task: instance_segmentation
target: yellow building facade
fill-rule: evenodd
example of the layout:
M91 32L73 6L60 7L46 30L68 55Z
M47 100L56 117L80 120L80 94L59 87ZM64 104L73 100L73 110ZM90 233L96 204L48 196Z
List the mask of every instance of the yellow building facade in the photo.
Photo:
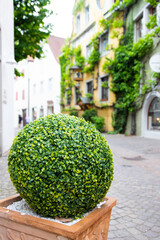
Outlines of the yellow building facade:
M108 1L104 0L76 0L75 3L73 13L73 27L72 36L70 40L70 46L72 50L80 46L81 50L81 54L85 60L83 67L77 66L76 61L74 55L70 57L71 63L69 71L69 76L73 83L71 87L71 94L67 101L65 99L63 113L67 107L68 108L76 109L78 112L78 116L82 116L85 109L93 108L97 109L98 116L103 116L105 120L105 131L113 131L112 122L112 116L115 99L115 95L111 90L111 85L112 79L110 75L103 69L104 62L106 58L114 59L114 53L112 49L118 45L118 38L113 38L113 32L112 28L105 28L100 24L100 20L104 19L106 22L110 17L111 15L109 11L113 4L112 0ZM119 32L120 36L122 31L120 28ZM99 60L95 61L94 56ZM91 65L93 69L88 69ZM92 59L89 58L92 54ZM96 44L96 48L94 48ZM64 97L66 98L66 94Z

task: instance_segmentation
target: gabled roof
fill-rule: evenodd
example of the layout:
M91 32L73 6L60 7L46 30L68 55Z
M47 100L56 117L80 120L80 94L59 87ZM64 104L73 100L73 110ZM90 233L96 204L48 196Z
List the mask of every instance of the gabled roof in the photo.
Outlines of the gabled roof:
M59 56L61 52L61 49L65 42L65 39L60 37L55 37L57 36L50 35L48 41L48 43L53 54L57 62L59 63Z

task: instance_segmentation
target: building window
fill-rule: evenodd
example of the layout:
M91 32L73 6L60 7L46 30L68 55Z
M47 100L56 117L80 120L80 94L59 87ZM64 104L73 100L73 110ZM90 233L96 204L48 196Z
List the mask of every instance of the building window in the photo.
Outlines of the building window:
M26 99L25 98L25 92L26 91L22 90L22 100Z
M52 100L48 100L50 101L47 101L47 113L48 115L54 113L54 104Z
M149 106L148 121L148 129L151 130L156 130L160 131L160 98L156 97L155 97L151 103L150 108Z
M43 86L43 81L41 81L40 84L40 93L43 93L43 89L44 91Z
M88 22L89 24L90 18L89 5L85 7L85 23L87 26Z
M33 95L36 95L36 84L33 84Z
M150 6L148 8L149 15L156 15L156 7Z
M108 32L105 32L100 38L100 50L101 54L105 53L106 51L106 47L108 46L109 42L109 36Z
M91 100L93 100L93 82L94 81L90 80L85 83L86 85L86 92L85 90L86 94L86 97L90 99Z
M18 92L16 92L16 100L18 100Z
M52 89L52 78L49 78L48 81L48 90L51 91Z
M33 107L32 110L32 119L33 121L36 120L37 116L37 111L36 107Z
M109 76L103 76L105 77L101 77L100 80L99 92L100 94L100 101L108 101L109 99Z
M75 94L75 105L77 105L81 95L80 90L80 86L75 86L74 91L75 91L74 96Z
M105 1L103 0L96 0L97 5L99 9L102 9L104 6Z
M71 89L68 88L65 93L65 104L66 106L70 106L71 104Z
M80 32L80 15L81 14L77 15L76 20L76 31L77 33Z
M47 109L47 113L48 115L53 114L54 110L53 106L48 106Z
M92 49L92 45L90 44L86 46L86 58L88 59L90 57Z
M136 41L138 41L138 39L142 37L142 24L143 16L141 16L135 23L136 38Z
M44 115L44 110L42 105L39 112L39 115L43 117Z

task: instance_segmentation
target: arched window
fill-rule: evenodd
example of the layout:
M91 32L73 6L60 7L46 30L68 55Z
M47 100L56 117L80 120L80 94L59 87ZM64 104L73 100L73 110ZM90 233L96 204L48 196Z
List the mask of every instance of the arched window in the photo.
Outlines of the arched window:
M148 129L151 130L156 130L160 131L160 98L156 97L152 100L152 101L149 108L148 117Z

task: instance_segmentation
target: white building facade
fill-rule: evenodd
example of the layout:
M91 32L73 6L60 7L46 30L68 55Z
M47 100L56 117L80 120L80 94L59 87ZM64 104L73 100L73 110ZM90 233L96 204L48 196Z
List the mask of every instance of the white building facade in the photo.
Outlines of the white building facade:
M34 59L34 60L29 57L18 64L18 70L24 73L24 76L15 79L15 88L14 93L15 101L15 110L16 108L14 119L15 125L15 129L19 124L19 114L23 119L20 127L23 127L27 122L35 120L41 116L45 116L49 114L56 113L56 114L60 112L60 79L61 77L59 61L59 57L61 50L61 48L64 43L64 40L65 39L53 36L50 36L48 42L44 47L44 51L45 57L41 59Z
M13 1L11 0L0 0L0 156L1 156L7 151L8 151L12 143L14 136L14 129L13 124L14 120L13 105L13 96L14 74L14 65L15 61L14 58L14 54L13 19Z

